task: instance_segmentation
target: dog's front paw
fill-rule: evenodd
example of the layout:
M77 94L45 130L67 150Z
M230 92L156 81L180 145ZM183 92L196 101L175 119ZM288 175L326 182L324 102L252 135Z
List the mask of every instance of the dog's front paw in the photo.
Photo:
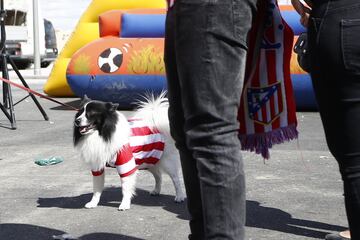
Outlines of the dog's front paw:
M97 207L98 203L94 201L92 201L88 202L85 206L85 208L89 209Z
M120 205L118 209L120 211L124 211L130 209L131 201L123 200Z
M185 196L181 195L180 196L176 196L174 200L176 203L180 203L185 201Z

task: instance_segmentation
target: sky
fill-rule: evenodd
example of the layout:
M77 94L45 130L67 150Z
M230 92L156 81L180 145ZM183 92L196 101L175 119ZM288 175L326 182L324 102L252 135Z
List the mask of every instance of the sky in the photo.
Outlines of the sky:
M39 0L39 6L41 9L43 17L51 21L56 29L67 30L72 30L76 25L79 19L91 2L91 0ZM105 1L107 0L102 0Z

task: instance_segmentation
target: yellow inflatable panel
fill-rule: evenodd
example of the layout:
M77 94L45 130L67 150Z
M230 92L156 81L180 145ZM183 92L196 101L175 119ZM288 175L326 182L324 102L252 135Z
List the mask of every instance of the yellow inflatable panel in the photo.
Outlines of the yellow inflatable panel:
M93 41L99 38L99 27L98 23L79 23L76 28L76 30L72 33L71 37L71 41L69 40L65 45L60 55L60 56L65 57L70 57L80 48L88 43Z
M54 96L74 96L73 92L72 91L69 87L65 78L63 79L59 77L65 75L67 67L71 59L72 58L67 58L63 57L57 59L47 82L44 88L44 91L48 94Z
M77 50L96 39L99 38L99 29L98 18L100 14L110 10L144 8L166 8L166 0L93 0L80 19L75 29L62 50L54 64L54 66L44 87L44 92L50 96L61 97L70 97L74 95L67 82L66 77L66 70L71 57Z

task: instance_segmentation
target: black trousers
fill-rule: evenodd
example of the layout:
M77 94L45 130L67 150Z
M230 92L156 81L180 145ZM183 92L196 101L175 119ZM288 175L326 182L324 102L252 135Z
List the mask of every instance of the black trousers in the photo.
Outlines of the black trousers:
M237 115L243 82L247 49L246 42L248 32L251 26L256 0L176 0L174 6L168 10L166 22L165 55L165 62L168 82L169 114L171 133L175 141L180 153L188 203L188 209L191 216L190 224L191 234L188 239L229 239L240 240L244 239L245 210L245 181L238 132L239 124L237 120Z
M309 30L309 44L311 56L311 75L320 113L324 128L328 147L338 162L344 185L344 189L345 203L352 240L360 240L360 1L356 0L314 0L314 6L311 15Z

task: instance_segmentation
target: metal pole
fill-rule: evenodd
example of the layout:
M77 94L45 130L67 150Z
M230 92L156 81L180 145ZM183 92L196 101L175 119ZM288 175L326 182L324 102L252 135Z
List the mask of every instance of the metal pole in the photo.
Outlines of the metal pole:
M39 42L39 16L38 0L33 0L33 31L34 51L34 75L36 76L40 75L41 71L40 53Z

